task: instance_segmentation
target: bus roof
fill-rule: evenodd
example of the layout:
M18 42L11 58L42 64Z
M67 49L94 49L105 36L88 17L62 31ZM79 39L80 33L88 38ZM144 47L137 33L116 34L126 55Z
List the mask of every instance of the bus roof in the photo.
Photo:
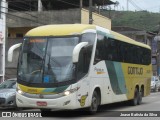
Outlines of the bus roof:
M25 37L34 36L60 36L71 35L82 34L83 31L90 29L96 30L97 25L81 24L58 24L56 25L46 25L38 27L35 28L26 33ZM107 34L111 34L108 36L112 36L115 39L125 42L132 44L150 49L151 49L150 46L147 45L136 41L130 38L113 31L109 30L105 29L110 33L106 33ZM105 33L104 28L102 30L101 32ZM101 28L100 26L99 28Z
M150 49L151 49L150 46L140 42L134 40L128 37L113 31L110 31L112 35L113 35L115 39L125 42L132 44L134 44L138 46L144 47Z
M92 29L96 29L96 26L95 25L79 24L60 24L58 25L47 25L38 27L33 29L26 33L26 36L62 36L69 35L80 34L85 30Z

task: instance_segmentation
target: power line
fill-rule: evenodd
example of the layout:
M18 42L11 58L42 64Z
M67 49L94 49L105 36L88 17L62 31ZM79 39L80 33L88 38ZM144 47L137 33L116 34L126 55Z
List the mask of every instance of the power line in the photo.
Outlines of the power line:
M21 3L21 6L18 6L13 3L12 5L12 3L8 4L22 10L29 11L29 8L28 10L26 6L24 7Z
M27 0L26 2L21 0L21 1L18 2L25 4L26 5L27 5L35 7L37 9L39 8L31 4L28 4ZM9 1L9 3L13 3L15 1ZM39 0L37 0L37 1L38 1Z
M138 6L137 5L137 4L131 0L128 1L137 9L139 10L143 10Z
M16 12L20 12L19 11L9 8L1 6L0 7L3 8ZM23 13L31 16L35 18L39 18L38 17L25 12Z
M44 25L46 24L44 23L43 23L33 20L19 16L8 13L1 11L0 12L4 14L9 15L20 18L26 20L37 23Z
M79 5L68 2L61 0L56 0L67 4L74 6L79 7Z
M65 3L69 5L70 5L74 6L79 7L79 5L71 3L72 2L69 2L61 0L56 0L64 3ZM20 1L18 2L25 3L27 6L28 4L26 3L29 3L24 1ZM13 3L13 1L11 1L8 3ZM35 7L36 6L30 5L31 6Z
M1 6L2 8L6 8L7 9L15 12L19 12L20 11L16 10L6 7ZM36 18L38 17L31 14L27 13L24 12L24 14L30 15L31 16ZM17 7L15 4L14 6L18 8L23 8L21 7ZM3 1L1 2L8 3L4 1ZM25 9L25 10L29 11L26 9Z
M68 2L61 0L56 0L70 5L71 5L79 7L80 6L69 2ZM29 10L25 8L27 7L23 7L23 8L14 4L11 4L14 6L23 10L27 10L25 11L31 12L29 11L28 11ZM33 15L32 14L26 13L24 11L24 13L36 18L38 17ZM5 8L13 11L18 11L18 12L20 11L9 8ZM20 1L23 3L28 4L24 1ZM13 3L15 1L12 2L11 0L10 3ZM7 3L8 2L2 1L3 2ZM33 6L32 4L31 6Z

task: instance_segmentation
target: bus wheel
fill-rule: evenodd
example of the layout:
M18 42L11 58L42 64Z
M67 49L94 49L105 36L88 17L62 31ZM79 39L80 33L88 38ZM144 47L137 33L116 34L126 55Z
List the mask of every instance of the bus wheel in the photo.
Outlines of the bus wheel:
M155 84L155 87L153 91L156 92L157 90L157 86Z
M99 104L99 97L96 91L94 91L92 96L91 105L89 108L89 113L91 114L95 114L97 111Z
M138 100L139 96L138 98L139 94L138 90L139 89L135 88L134 97L130 102L131 102L131 105L136 106L138 104Z
M142 91L137 92L139 93L138 96L137 104L140 105L142 102Z

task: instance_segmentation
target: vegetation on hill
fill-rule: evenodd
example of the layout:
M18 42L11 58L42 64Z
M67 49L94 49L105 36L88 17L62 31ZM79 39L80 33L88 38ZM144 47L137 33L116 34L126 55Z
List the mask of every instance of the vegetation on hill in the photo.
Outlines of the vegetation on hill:
M101 14L108 17L112 20L112 26L127 26L143 30L152 31L158 30L160 23L160 13L153 13L145 11L136 11L138 12L128 11L102 11Z

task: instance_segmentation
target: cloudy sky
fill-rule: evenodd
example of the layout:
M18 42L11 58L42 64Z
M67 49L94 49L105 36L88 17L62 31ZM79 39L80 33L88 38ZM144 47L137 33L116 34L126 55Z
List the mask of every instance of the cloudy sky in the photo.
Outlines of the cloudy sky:
M152 12L160 12L160 0L128 0L129 2L128 3L129 3L128 7L129 5L128 9L133 11L138 10L136 11L142 10L146 10ZM119 2L119 5L116 7L114 8L117 10L127 10L127 4L127 0L112 0L110 0L114 2L117 1Z

